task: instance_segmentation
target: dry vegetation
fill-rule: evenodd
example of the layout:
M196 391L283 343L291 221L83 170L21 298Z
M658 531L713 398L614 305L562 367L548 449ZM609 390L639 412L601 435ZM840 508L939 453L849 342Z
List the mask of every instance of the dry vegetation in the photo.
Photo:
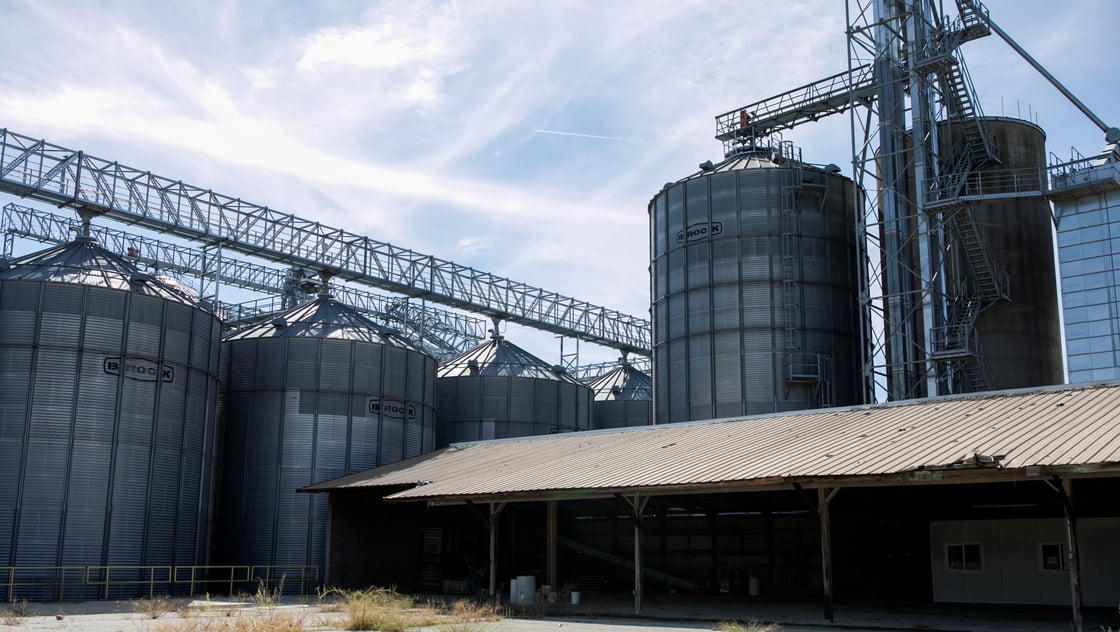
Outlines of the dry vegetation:
M716 628L718 632L781 632L781 628L777 624L754 621L750 621L745 623L733 622L722 622Z
M39 613L29 605L27 599L23 599L10 603L0 614L0 621L8 626L16 626L21 624L25 618L35 616Z
M385 632L402 632L406 629L427 626L438 626L444 632L478 632L474 623L499 619L497 608L466 601L417 603L415 599L390 589L374 588L362 590L327 590L320 594L318 602L296 607L276 605L278 593L266 591L263 586L253 598L255 608L248 609L232 609L208 601L187 610L179 610L179 619L162 621L155 629L164 632L301 632L311 627L315 629L331 628L342 630L377 630Z

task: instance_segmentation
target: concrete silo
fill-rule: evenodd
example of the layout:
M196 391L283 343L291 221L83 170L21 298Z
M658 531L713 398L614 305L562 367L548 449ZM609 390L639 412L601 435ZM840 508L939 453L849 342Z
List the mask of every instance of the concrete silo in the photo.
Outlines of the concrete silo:
M220 321L187 296L167 286L84 236L75 241L12 261L0 273L0 565L30 568L19 576L22 581L42 584L25 596L31 599L69 599L136 596L147 592L151 581L157 591L170 592L168 567L204 564L215 428ZM73 567L90 567L86 586Z
M740 151L718 164L705 163L701 171L664 187L650 202L654 402L654 419L657 424L859 403L860 389L857 253L853 183L833 167L823 168L803 163L793 146L786 144Z

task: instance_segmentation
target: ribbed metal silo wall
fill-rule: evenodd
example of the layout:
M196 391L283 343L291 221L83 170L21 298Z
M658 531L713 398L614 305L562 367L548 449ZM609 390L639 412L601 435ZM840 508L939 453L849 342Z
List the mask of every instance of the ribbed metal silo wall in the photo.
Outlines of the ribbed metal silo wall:
M1045 182L1046 155L1044 130L1026 121L1002 118L986 118L986 122L999 150L1000 163L981 169L979 180L984 186L970 192L997 195L1007 194L1008 198L972 205L973 216L982 231L992 257L1002 271L1009 275L1009 301L997 301L980 314L976 323L984 358L999 390L1061 384L1064 378L1052 217L1049 202L1041 196L1014 197L1015 190L1030 190Z
M436 378L438 447L444 447L452 443L538 435L590 429L592 392L582 384L538 378L481 375Z
M107 590L110 597L136 596L147 590L146 571L119 567L196 565L205 563L206 527L214 430L219 324L215 316L184 303L112 289L46 282L9 280L0 282L0 491L0 559L5 565L23 567L92 567L90 581L104 581L107 566L114 584ZM105 595L102 585L74 586L74 572L67 572L65 598L94 598ZM32 599L62 598L55 586L45 586L25 596ZM170 592L167 582L156 582L156 589ZM48 570L40 580L53 581Z
M651 296L654 334L653 357L655 424L852 404L859 402L858 295L852 186L848 179L810 166L775 167L764 161L743 159L744 166L697 175L664 188L651 202ZM807 371L793 375L791 362L809 356L820 362L817 381Z
M228 564L291 567L273 571L274 576L285 572L290 579L304 566L317 566L320 579L325 577L328 504L325 495L296 493L297 488L419 455L434 448L434 360L423 353L398 347L345 339L279 337L231 340L222 344L229 378L224 394L225 443L221 500L220 557Z
M644 426L651 424L652 410L652 402L648 400L618 400L614 401L593 401L593 429L602 429Z

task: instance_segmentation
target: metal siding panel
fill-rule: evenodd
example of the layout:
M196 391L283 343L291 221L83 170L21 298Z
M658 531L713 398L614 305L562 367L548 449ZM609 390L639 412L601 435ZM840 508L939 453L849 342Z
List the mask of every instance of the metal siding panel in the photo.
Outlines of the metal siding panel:
M711 337L703 335L688 338L688 363L689 386L688 390L689 404L689 420L710 419L714 416L713 401L713 392L714 388L711 367L712 358Z
M387 418L383 417L380 447L380 465L384 465L398 461L404 458L404 421L400 419Z
M410 402L419 403L426 401L424 395L427 369L431 366L429 358L423 354L415 352L406 352L405 356L407 365L405 387L405 399Z
M698 288L687 293L688 311L688 333L690 338L695 338L695 334L705 333L711 331L711 296L708 288Z
M351 363L353 348L357 343L352 341L325 339L323 343L323 349L319 367L321 389L348 392L352 389Z
M306 389L313 390L319 388L320 339L291 338L289 341L285 383L290 388Z
M424 429L420 420L405 420L405 427L404 458L411 458L422 454L423 448Z
M534 403L535 389L532 380L524 378L511 378L510 383L510 420L517 422L532 422L534 418Z
M396 347L386 347L383 352L385 357L383 379L383 392L386 396L398 399L404 399L407 395L406 383L407 369L407 350Z
M705 287L711 284L710 270L711 262L710 248L708 242L700 242L686 246L687 273L687 287L691 289Z
M128 333L126 343L126 350L129 355L151 359L159 357L163 325L163 300L155 297L134 294L130 296L128 319Z
M688 314L687 295L683 293L679 293L670 296L668 300L669 339L671 340L679 338L686 335L688 323L687 318Z
M260 390L279 390L285 386L285 368L287 360L287 340L283 338L261 338L250 340L237 340L226 344L239 347L253 348L253 354L248 364L239 364L239 368L249 375L239 382L239 387ZM240 355L239 360L246 357Z
M163 359L185 365L189 363L192 338L193 309L189 305L168 303L166 309L163 354Z
M481 417L506 421L509 417L509 383L511 378L504 376L482 376L481 380L482 392Z
M554 381L542 380L535 380L534 390L535 394L535 417L538 423L551 427L560 423L559 412L560 383Z

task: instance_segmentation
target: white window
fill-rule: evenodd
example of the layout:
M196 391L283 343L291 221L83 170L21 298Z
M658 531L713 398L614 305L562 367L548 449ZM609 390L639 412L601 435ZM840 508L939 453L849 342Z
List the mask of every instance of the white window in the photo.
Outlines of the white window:
M1059 542L1041 542L1038 546L1038 567L1040 572L1047 573L1062 573L1068 571L1068 556L1066 544Z
M947 543L946 548L946 567L949 572L963 572L980 573L984 571L983 556L983 551L981 543Z

